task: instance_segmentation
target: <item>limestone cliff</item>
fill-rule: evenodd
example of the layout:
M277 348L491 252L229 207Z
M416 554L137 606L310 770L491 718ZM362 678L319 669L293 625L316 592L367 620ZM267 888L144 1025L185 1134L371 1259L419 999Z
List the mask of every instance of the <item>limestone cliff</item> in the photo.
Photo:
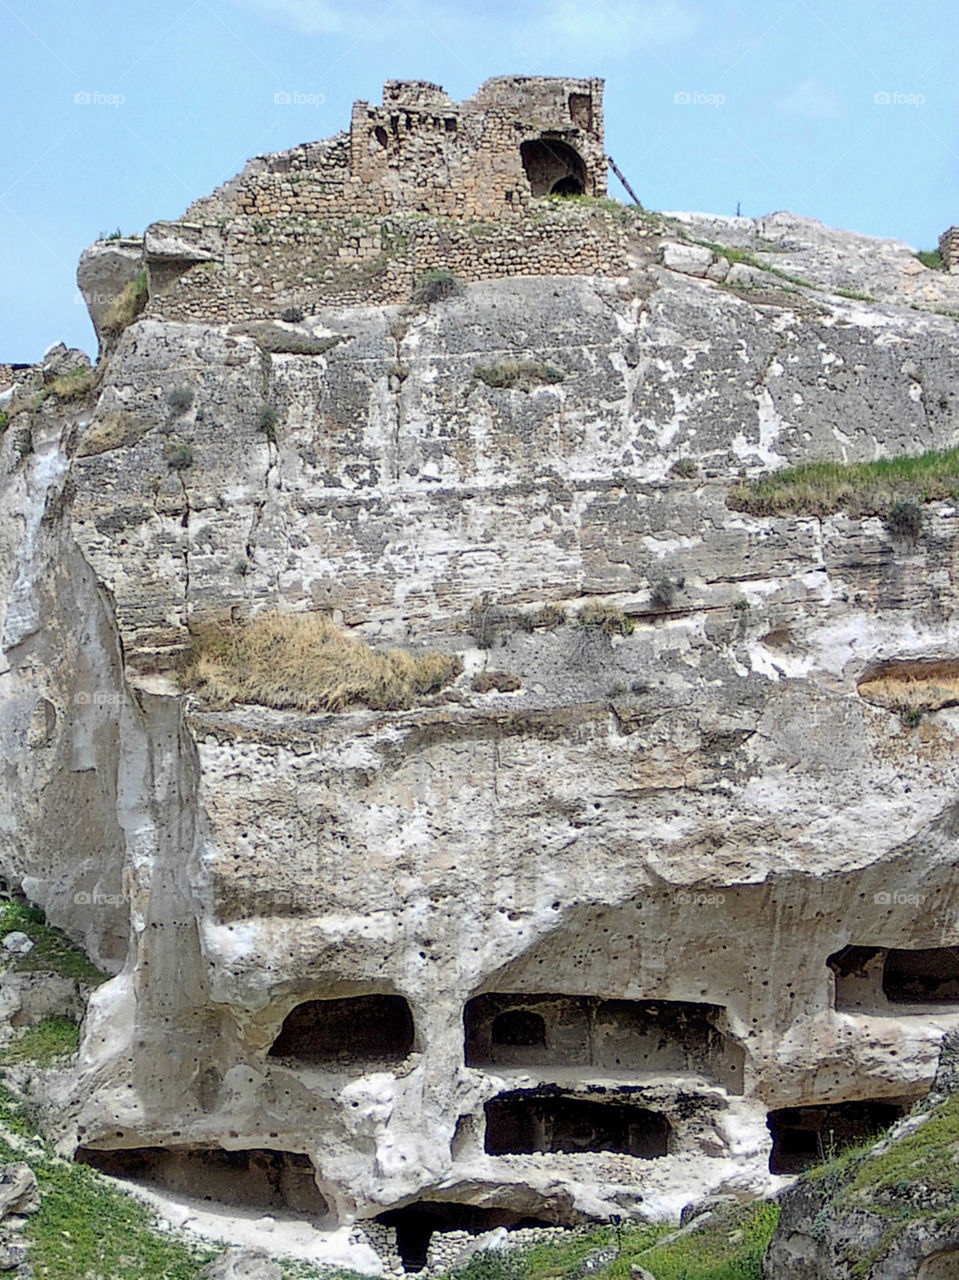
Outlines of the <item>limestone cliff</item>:
M959 1025L959 885L955 876L959 713L948 698L919 718L860 696L863 681L926 663L955 678L958 526L954 500L926 504L918 537L868 515L754 517L728 506L732 482L810 458L858 461L951 446L956 434L959 281L923 268L904 245L836 232L785 214L753 222L533 201L537 242L613 246L602 272L537 274L508 248L525 223L514 217L482 273L427 290L384 266L385 292L353 261L351 289L317 271L307 305L282 319L272 275L276 240L260 266L181 252L176 273L159 271L144 313L106 346L91 394L27 407L23 385L4 394L13 413L0 448L1 735L8 800L0 826L2 868L117 976L93 995L74 1106L62 1117L62 1146L104 1167L184 1188L271 1177L275 1205L335 1223L417 1206L436 1225L480 1226L671 1213L711 1191L760 1194L818 1150L830 1130L859 1132L894 1116L929 1088L944 1033ZM463 675L410 710L309 714L250 705L214 710L182 692L174 674L196 622L242 620L265 609L326 613L368 643L458 654ZM87 279L110 274L103 246L86 258ZM513 677L504 693L474 677L490 671ZM133 278L129 246L119 258L118 291Z

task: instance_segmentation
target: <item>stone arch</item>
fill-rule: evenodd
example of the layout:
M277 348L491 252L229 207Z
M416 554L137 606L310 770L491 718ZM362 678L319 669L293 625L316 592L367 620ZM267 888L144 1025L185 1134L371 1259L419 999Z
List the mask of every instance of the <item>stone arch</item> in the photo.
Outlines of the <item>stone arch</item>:
M529 140L521 144L521 157L525 173L530 183L532 195L536 197L552 194L565 195L583 194L586 190L586 165L576 151L566 143L556 138L542 135L539 139Z
M415 1037L413 1017L407 1001L398 995L369 994L344 998L312 1000L296 1005L287 1015L280 1031L269 1051L269 1056L332 1064L341 1064L369 1062L396 1063L403 1061L414 1049Z

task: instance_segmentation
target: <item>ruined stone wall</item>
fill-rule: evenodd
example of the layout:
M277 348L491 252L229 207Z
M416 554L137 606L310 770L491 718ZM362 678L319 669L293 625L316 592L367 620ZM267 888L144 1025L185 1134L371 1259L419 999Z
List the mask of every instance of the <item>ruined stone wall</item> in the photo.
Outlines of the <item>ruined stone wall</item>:
M941 256L946 269L953 271L959 271L959 226L952 226L940 237L939 246Z

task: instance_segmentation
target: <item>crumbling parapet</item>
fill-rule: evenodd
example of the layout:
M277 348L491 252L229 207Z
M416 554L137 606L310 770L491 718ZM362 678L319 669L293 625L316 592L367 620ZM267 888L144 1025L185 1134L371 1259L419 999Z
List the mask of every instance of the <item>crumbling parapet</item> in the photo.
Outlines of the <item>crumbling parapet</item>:
M941 236L939 242L939 248L944 268L952 273L959 272L959 226L951 226Z

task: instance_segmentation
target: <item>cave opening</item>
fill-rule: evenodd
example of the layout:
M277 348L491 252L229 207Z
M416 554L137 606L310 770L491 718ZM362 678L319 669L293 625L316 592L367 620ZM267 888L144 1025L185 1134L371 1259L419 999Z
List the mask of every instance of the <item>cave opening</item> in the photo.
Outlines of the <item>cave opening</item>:
M222 1148L181 1147L151 1147L116 1149L100 1149L80 1146L75 1153L75 1160L113 1177L157 1187L172 1193L231 1206L249 1207L272 1213L277 1210L306 1215L315 1221L328 1216L329 1206L316 1184L313 1164L307 1155L270 1149L226 1150Z
M636 1105L555 1094L518 1093L494 1098L485 1104L486 1125L485 1152L494 1155L512 1154L602 1152L630 1155L645 1159L653 1159L668 1154L671 1127L665 1115Z
M633 1001L551 993L483 993L467 1002L464 1012L465 1056L467 1067L540 1067L546 1076L551 1071L574 1067L580 1075L593 1067L597 1074L610 1073L620 1076L698 1074L737 1094L742 1094L746 1051L721 1029L726 1012L721 1006L675 1001Z
M882 973L882 990L890 1003L913 1004L959 1003L959 946L912 950L890 949L886 955Z
M269 1052L269 1056L296 1059L312 1063L348 1065L357 1062L392 1064L402 1062L414 1049L414 1027L412 1014L406 999L395 995L365 995L356 997L307 1001L291 1010Z
M520 149L523 166L534 197L554 194L567 196L583 194L586 189L586 168L582 159L572 147L559 139L545 136L539 139L523 142Z
M396 1245L404 1270L409 1273L421 1272L428 1264L429 1247L433 1236L437 1232L465 1231L476 1236L502 1226L509 1230L530 1226L551 1226L556 1224L541 1219L524 1216L516 1211L499 1208L490 1208L458 1203L421 1201L408 1206L384 1212L377 1217L376 1222L396 1229Z
M825 1160L848 1147L876 1137L905 1114L906 1106L902 1101L869 1099L837 1103L786 1108L771 1111L767 1116L767 1125L774 1141L768 1165L771 1173L789 1175L801 1172Z

